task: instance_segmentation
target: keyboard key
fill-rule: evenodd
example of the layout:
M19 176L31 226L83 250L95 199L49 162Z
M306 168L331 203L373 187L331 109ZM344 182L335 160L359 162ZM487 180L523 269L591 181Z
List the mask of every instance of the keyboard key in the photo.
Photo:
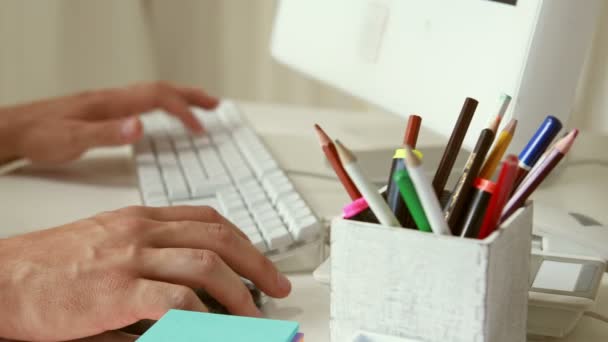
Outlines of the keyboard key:
M277 249L282 249L290 245L293 241L289 233L285 227L279 227L260 225L259 228L262 235L266 241L268 248L272 250Z
M192 193L192 198L206 197L214 194L223 189L231 186L230 178L225 177L221 177L219 178L207 179L198 181L196 184L193 184Z
M295 192L295 188L291 182L287 180L288 181L280 182L264 181L264 187L270 198L272 202L276 204L278 199L283 196L288 195Z
M223 212L221 207L220 207L219 203L215 197L210 197L206 198L203 198L187 200L176 201L172 201L172 205L177 206L181 205L196 206L206 206L214 208L216 210L223 215Z
M146 199L144 202L146 206L153 207L165 207L169 206L169 202L166 198L164 199L158 199L146 201Z
M309 215L302 218L298 219L293 223L289 227L290 232L292 233L296 241L306 241L310 240L314 238L319 235L320 229L320 225L317 219L313 215Z

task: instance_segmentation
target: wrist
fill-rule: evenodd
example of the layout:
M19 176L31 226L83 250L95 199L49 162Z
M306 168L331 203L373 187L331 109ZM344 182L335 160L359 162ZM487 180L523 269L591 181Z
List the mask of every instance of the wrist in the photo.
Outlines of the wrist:
M19 115L17 112L17 108L13 107L11 108L0 108L0 164L4 164L13 161L22 157L19 146L21 138L27 126L27 120Z

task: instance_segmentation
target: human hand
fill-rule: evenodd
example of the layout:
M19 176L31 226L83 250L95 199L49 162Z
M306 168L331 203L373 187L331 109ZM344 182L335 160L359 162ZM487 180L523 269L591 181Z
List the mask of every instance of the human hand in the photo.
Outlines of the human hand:
M202 288L233 314L251 316L261 316L240 276L249 279L261 290L272 297L286 297L292 289L289 280L279 272L271 262L256 250L243 233L211 208L182 206L162 208L131 207L101 214L56 228L0 240L0 338L30 341L63 341L97 335L124 327L143 319L157 320L171 308L198 311L207 311L191 288Z
M137 115L160 107L178 118L194 133L202 134L204 129L189 109L191 105L213 110L218 104L218 100L195 88L178 87L165 82L158 82L133 86L126 88L110 89L95 91L17 106L0 109L0 162L16 158L26 158L34 162L49 163L59 163L76 159L90 148L101 146L112 146L130 144L140 139L142 135L142 125Z

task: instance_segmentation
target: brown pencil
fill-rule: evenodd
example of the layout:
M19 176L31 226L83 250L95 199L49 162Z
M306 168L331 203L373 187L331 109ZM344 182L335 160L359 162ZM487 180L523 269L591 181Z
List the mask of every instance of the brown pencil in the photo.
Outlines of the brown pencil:
M529 197L538 187L569 151L573 144L579 132L577 129L573 129L566 137L560 139L538 167L533 170L530 174L514 193L507 203L503 211L500 222L503 222L507 219L518 209L523 206Z
M465 101L460 114L447 145L433 180L433 187L437 196L440 197L448 180L451 171L454 165L468 129L478 104L477 100L468 97Z
M408 121L404 138L404 145L410 146L413 149L415 149L421 125L422 118L417 115L410 115Z
M489 129L484 129L481 132L476 145L469 157L465 165L463 172L456 185L444 209L445 218L454 235L460 235L461 232L458 223L463 215L467 205L468 205L473 182L478 176L480 169L494 138L494 133Z
M356 200L362 197L361 194L345 170L341 162L336 148L333 142L318 124L315 124L315 128L323 151L325 155L337 176L352 200Z

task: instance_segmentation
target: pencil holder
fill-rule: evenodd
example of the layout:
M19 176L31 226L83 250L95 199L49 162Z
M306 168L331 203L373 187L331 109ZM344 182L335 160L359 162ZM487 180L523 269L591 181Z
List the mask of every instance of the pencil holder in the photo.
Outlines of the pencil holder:
M532 222L532 206L530 202L526 207L522 208L485 240L467 239L421 232L411 229L402 229L339 219L333 220L331 243L331 336L333 342L347 341L358 329L391 336L412 338L427 342L525 342L526 330L529 268Z

